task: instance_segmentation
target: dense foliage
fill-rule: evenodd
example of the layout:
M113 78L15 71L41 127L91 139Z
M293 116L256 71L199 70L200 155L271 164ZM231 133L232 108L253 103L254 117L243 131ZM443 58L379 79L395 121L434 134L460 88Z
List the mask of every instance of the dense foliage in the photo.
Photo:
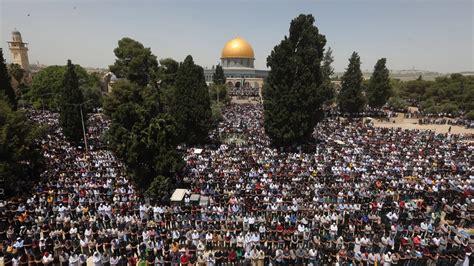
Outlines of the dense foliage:
M389 71L386 67L386 58L382 58L377 61L374 70L368 84L367 91L366 90L367 101L370 107L375 108L380 108L385 105L392 94L393 94L389 76Z
M111 72L113 72L118 78L125 78L141 86L145 86L157 82L156 77L158 69L158 62L156 56L152 54L150 48L145 48L141 43L130 38L123 38L118 41L118 47L113 50L117 58L114 64L109 67Z
M222 85L226 83L226 78L222 67L219 63L216 67L215 72L212 77L213 79L213 83L217 85Z
M56 66L49 66L39 71L34 77L32 81L31 87L26 96L27 100L31 102L35 108L44 108L58 111L60 104L61 91L63 87L65 74L66 70L66 66ZM102 103L102 95L100 87L100 81L97 76L90 75L79 65L75 65L75 72L78 79L79 87L84 95L84 99L89 103L85 106L89 111L93 108L101 107Z
M160 59L160 66L158 72L158 76L160 87L159 85L161 108L166 112L171 112L173 106L175 101L174 96L175 85L177 73L179 68L179 63L173 59L170 58Z
M63 131L63 133L68 140L73 143L79 143L83 138L83 122L85 123L86 112L83 107L84 99L81 91L79 87L79 82L78 77L75 71L75 66L68 59L67 68L63 81L62 89L60 92L60 117L59 121Z
M263 89L264 107L264 127L273 144L279 146L287 146L305 143L311 140L314 127L317 122L316 118L326 97L320 97L323 80L321 69L321 64L326 40L324 36L320 34L318 29L314 24L316 19L311 15L300 15L290 23L289 36L284 38L273 50L267 60L267 66L271 68L267 81Z
M211 110L209 92L205 80L203 68L195 64L192 57L188 55L179 67L176 78L174 94L174 103L172 107L172 113L176 120L179 140L187 144L194 144L206 142L211 125Z
M7 98L7 99L11 106L14 110L17 108L17 99L16 94L14 90L11 85L11 78L8 72L3 55L3 51L0 47L0 94L4 94Z
M342 113L354 114L360 112L364 109L365 102L365 98L363 94L363 78L362 73L360 69L360 64L361 64L359 55L355 52L354 52L349 60L349 64L341 80L341 88L340 92L338 96L338 102L339 108Z
M146 190L154 182L155 178L170 177L181 169L183 161L176 152L176 125L173 118L168 114L160 112L159 103L159 94L157 89L149 86L143 87L126 80L122 80L114 84L111 94L104 100L104 111L111 118L112 122L107 134L107 138L111 149L127 164L140 188ZM164 195L151 193L152 191L147 194L161 199ZM164 190L160 193L168 193L168 190ZM167 180L166 184L171 183Z
M467 114L474 111L474 76L464 76L460 74L452 74L452 75L438 78L433 81L427 81L420 78L412 81L400 82L394 86L395 96L396 97L412 103L419 106L421 110L427 113L445 113L455 115Z
M321 69L322 83L320 88L318 91L319 95L318 96L325 104L325 106L330 106L334 100L335 94L335 89L334 85L331 81L331 78L334 73L334 69L331 64L334 62L334 58L332 55L332 50L329 46L324 54L322 62Z
M211 101L212 102L218 102L229 103L230 101L231 100L229 95L228 94L228 87L225 85L211 84L209 87L209 93Z
M37 126L28 120L22 111L14 111L6 97L3 93L0 93L0 177L3 181L2 188L5 189L5 195L10 196L19 193L29 186L30 182L35 181L38 177L43 165L43 158L39 150L39 146L36 141L41 138L44 132L41 128Z
M17 64L11 63L8 70L11 77L13 77L18 84L21 84L23 80L23 78L25 74L25 70L21 68L21 66Z

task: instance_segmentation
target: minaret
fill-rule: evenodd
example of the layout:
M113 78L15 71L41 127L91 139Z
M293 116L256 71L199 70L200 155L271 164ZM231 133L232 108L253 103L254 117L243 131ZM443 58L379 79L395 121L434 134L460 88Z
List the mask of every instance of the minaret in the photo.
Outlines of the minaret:
M16 30L12 32L12 41L8 42L10 51L11 51L12 57L12 62L21 66L25 71L29 71L28 49L27 44L22 41L21 33Z

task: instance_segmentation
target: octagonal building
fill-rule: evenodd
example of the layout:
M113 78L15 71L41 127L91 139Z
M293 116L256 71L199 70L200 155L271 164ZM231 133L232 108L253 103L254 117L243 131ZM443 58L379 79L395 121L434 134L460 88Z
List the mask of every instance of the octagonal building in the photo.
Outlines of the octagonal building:
M248 92L257 90L259 95L265 79L268 75L269 70L259 70L254 68L255 55L252 46L246 40L241 37L236 37L227 42L224 46L221 53L220 64L223 68L226 80L228 86L234 94L240 94L245 96ZM204 70L205 77L208 84L212 84L212 77L216 68Z

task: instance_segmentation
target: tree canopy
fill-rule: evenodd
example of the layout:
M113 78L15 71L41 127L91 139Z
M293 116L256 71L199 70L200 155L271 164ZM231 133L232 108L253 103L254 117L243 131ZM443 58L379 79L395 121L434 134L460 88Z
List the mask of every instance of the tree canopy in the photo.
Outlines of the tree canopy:
M334 69L331 64L334 62L334 58L332 55L332 50L329 46L324 54L321 67L322 83L320 88L318 91L318 96L326 105L330 105L332 103L335 96L335 89L334 85L331 81L331 78L334 73Z
M389 71L386 66L386 58L382 58L377 61L375 67L371 77L369 81L366 93L368 103L370 107L376 108L380 108L386 104L388 100L393 94L392 87L390 82Z
M3 185L7 196L11 196L17 194L25 188L29 186L30 182L36 180L43 166L43 158L39 150L38 140L43 136L44 130L28 120L22 110L14 111L6 97L3 93L0 93L0 176L4 181Z
M114 49L114 53L117 58L114 64L109 67L111 72L113 72L118 78L125 78L142 86L148 85L151 83L157 82L156 78L158 69L158 62L156 56L152 54L150 48L146 48L139 42L130 38L125 37L118 41L118 47Z
M158 89L148 86L144 88L135 83L125 80L121 80L114 84L112 92L104 99L104 111L111 119L111 125L106 135L111 149L126 163L139 187L143 190L152 189L146 194L158 198L162 198L164 194L168 193L169 187L158 194L156 188L158 182L161 190L163 186L162 177L170 178L183 167L183 162L176 150L177 140L176 124L172 116L160 111L159 104L159 94ZM168 179L165 184L172 184ZM157 177L162 181L154 181Z
M180 141L190 144L204 143L207 139L209 130L210 130L212 116L208 88L205 82L204 72L202 68L194 63L192 56L188 55L180 65L177 74L174 93L174 103L172 113L175 118L177 125L178 133Z
M39 71L33 78L31 87L26 96L27 99L37 108L44 108L52 110L58 110L60 105L61 90L63 89L66 66L49 66ZM90 100L86 106L86 109L96 108L101 106L102 94L100 87L100 81L98 78L88 74L85 69L78 65L74 65L76 75L78 79L79 87L83 93L85 101Z
M474 110L474 76L466 76L459 74L452 74L448 76L436 78L434 81L429 81L421 79L406 81L399 81L394 90L394 96L403 100L419 106L422 111L429 113L447 113L455 115L462 114L466 114Z
M21 68L21 66L17 64L12 63L9 67L9 74L15 79L18 84L21 84L25 73L25 70Z
M14 110L17 108L17 97L15 92L11 85L11 78L8 72L3 55L3 51L0 47L0 94L4 94L7 98L9 103Z
M300 15L291 21L289 32L289 36L284 38L273 50L267 60L267 66L271 68L268 78L263 90L264 106L264 127L273 144L279 146L286 146L300 144L310 141L317 121L317 116L321 111L321 106L324 101L321 91L323 80L321 65L326 38L320 34L318 29L314 24L316 19L311 15Z
M219 63L216 67L215 72L212 77L213 79L213 83L217 85L222 85L226 83L226 78L222 67Z
M83 138L83 131L82 124L85 120L86 114L83 106L84 100L82 93L79 87L79 82L78 77L75 71L75 67L69 59L67 63L67 68L64 76L62 88L60 92L60 117L59 121L65 136L69 141L78 144ZM81 109L83 113L81 116Z
M362 89L363 78L362 73L360 69L360 64L361 64L359 55L355 52L353 52L351 57L349 60L349 64L341 80L341 90L338 96L338 101L339 109L344 113L354 114L360 112L364 109L365 102L365 98L363 94L363 87Z

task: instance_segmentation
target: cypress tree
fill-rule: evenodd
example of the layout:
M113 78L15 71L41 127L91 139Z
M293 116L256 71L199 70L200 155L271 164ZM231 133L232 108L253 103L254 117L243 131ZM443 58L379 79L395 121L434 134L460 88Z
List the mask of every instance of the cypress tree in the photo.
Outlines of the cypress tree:
M8 72L3 55L3 51L0 47L0 93L4 93L8 100L13 110L16 110L17 106L17 101L16 94L14 90L11 85L11 78Z
M188 55L182 64L181 63L177 73L174 95L174 99L175 103L173 107L173 114L177 123L178 133L180 141L189 144L201 143L206 141L210 127L212 118L210 104L210 98L202 67L199 66L194 63L192 56Z
M382 58L377 61L374 70L368 84L367 93L367 98L369 106L375 108L381 108L388 100L392 94L392 87L390 83L389 71L386 67L386 58Z
M80 106L83 102L83 96L79 86L79 82L75 70L75 66L68 60L63 86L60 97L60 124L63 130L65 137L70 141L74 143L79 143L83 137L83 131L81 117L81 107L84 118L86 117L84 106Z
M341 90L339 94L338 101L339 107L342 113L347 113L351 114L357 113L362 111L364 107L365 101L364 97L362 93L362 86L363 78L362 73L360 69L360 59L359 55L355 52L353 52L351 58L349 59L349 63L348 67L341 80Z
M215 72L213 75L213 83L217 85L222 85L226 83L226 78L222 67L219 63L216 67Z
M324 101L326 105L330 105L332 102L334 98L335 94L335 88L333 84L331 82L331 77L334 73L334 69L332 66L333 60L334 62L334 58L332 55L332 50L329 46L327 50L324 54L323 61L322 59L321 69L322 79L323 81L318 96Z
M315 20L312 15L300 15L291 21L289 32L289 37L285 37L273 50L267 60L267 66L271 68L268 78L263 90L264 108L264 127L273 144L279 146L288 146L302 144L311 140L313 131L317 121L317 116L321 111L321 106L324 100L320 92L322 82L321 65L326 38L320 34L318 29L314 24Z

